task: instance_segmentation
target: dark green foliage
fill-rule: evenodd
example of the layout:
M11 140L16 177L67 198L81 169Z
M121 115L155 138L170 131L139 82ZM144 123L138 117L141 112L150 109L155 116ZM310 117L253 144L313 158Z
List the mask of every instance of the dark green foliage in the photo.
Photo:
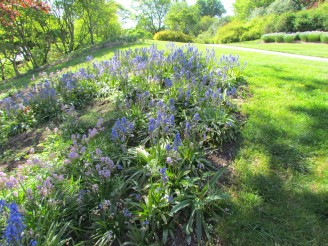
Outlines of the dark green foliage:
M286 13L278 17L277 21L276 19L275 30L277 32L295 32L295 21L296 17L294 13Z

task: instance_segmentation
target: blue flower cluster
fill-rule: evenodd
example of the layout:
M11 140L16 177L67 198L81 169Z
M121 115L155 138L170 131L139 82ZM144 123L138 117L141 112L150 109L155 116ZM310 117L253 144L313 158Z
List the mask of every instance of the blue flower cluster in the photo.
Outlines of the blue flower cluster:
M130 136L134 129L134 124L123 117L123 118L117 120L112 128L111 134L111 138L114 142L115 141L123 143L126 142L128 137Z
M6 241L7 245L22 245L21 242L23 237L23 233L26 227L24 223L24 218L20 212L16 203L12 203L8 204L3 200L0 200L0 213L3 213L5 207L9 208L9 216L7 220L7 225L3 233L3 237Z

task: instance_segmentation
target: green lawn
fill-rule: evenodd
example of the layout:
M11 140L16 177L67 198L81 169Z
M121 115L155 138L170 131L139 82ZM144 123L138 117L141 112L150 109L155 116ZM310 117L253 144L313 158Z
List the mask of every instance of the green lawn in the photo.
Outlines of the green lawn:
M262 43L261 40L254 40L256 41L251 41L236 43L228 44L228 45L240 47L252 48L264 50L275 51L295 54L312 56L328 58L328 44L324 44L320 43L317 44L313 43Z
M245 72L251 94L242 105L242 111L247 117L247 121L242 131L238 152L231 166L233 174L231 184L225 187L226 191L232 195L225 214L215 227L223 245L328 245L328 171L327 167L328 125L328 63L315 62L298 59L252 53L215 48L217 54L239 54L243 62L247 60L248 64ZM113 49L96 51L92 55L98 59L103 59L113 54ZM82 66L86 55L51 70L62 68L68 65ZM21 86L29 81L28 77L19 80L16 85ZM161 48L165 48L166 42L155 42ZM208 47L204 45L197 45L203 52ZM150 45L150 41L133 47Z
M241 147L233 164L234 173L233 184L228 189L233 198L233 205L228 215L219 222L218 232L227 245L328 245L328 171L327 167L328 159L327 151L328 141L328 63L311 62L298 59L293 59L243 52L238 52L243 61L248 61L248 66L246 72L247 78L252 95L242 107L244 114L248 116L247 123L242 132L242 139ZM215 49L219 53L229 53L229 50Z

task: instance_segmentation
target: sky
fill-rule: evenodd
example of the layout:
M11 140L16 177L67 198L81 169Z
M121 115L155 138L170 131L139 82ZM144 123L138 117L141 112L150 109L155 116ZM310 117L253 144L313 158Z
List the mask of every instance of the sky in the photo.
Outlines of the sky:
M233 13L233 2L234 4L235 0L221 0L221 1L225 8L227 12L225 15L232 15ZM117 0L115 1L121 4L126 7L132 9L130 8L132 1L133 0ZM127 27L133 27L134 25L134 23L129 22L124 25ZM196 0L187 0L188 4L191 5L196 3Z

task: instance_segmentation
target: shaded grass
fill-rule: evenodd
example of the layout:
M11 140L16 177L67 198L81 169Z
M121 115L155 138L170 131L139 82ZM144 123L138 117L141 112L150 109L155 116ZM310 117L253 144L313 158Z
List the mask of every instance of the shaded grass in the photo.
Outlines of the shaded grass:
M243 62L247 61L249 65L245 72L252 96L242 106L243 114L249 118L242 132L242 143L232 166L234 173L231 184L225 190L230 193L232 198L229 205L229 210L216 225L218 234L224 245L328 245L328 170L327 165L328 127L328 69L325 63L304 61L299 59L245 52L219 48L215 48L217 54L239 54ZM82 113L81 120L89 124L93 124L99 115L104 116L107 121L112 120L113 109L105 105L98 104ZM98 59L105 59L113 54L113 50L104 49L91 54ZM58 67L63 67L71 65L73 69L84 64L85 57L90 54L84 56ZM165 48L166 42L155 42L161 49ZM149 45L154 42L147 42L133 47L139 47ZM205 53L206 45L197 45Z
M253 48L263 50L275 51L287 53L303 55L320 57L327 58L328 58L328 46L327 44L317 43L264 43L260 40L256 40L254 41L249 41L236 43L226 44L228 45L240 47Z

